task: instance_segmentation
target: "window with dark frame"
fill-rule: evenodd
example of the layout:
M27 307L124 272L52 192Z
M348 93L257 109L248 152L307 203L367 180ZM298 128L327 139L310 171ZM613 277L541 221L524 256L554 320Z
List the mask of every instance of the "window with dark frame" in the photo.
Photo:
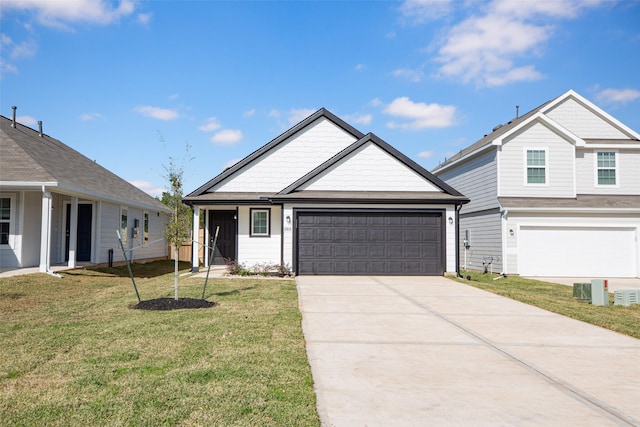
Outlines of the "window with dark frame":
M264 237L270 235L270 209L250 209L250 236L255 237Z
M148 243L149 239L149 214L148 212L144 212L143 227L143 241L144 243Z
M11 198L0 198L0 245L8 245L9 243L10 228L11 216Z

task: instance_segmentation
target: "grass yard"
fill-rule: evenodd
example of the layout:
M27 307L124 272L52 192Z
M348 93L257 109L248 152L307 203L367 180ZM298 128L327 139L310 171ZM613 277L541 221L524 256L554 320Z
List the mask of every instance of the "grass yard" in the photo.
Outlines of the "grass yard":
M295 284L293 280L210 279L205 297L219 304L211 308L165 311L134 310L127 307L138 301L125 267L97 271L77 270L63 273L64 279L38 274L0 279L0 424L7 426L168 425L199 426L319 426L311 374L306 355ZM145 265L133 265L142 300L173 296L173 262L158 262ZM200 298L204 279L181 278L180 297Z
M618 306L600 307L575 300L572 295L573 291L572 287L559 284L555 284L513 276L494 280L499 275L485 274L478 272L461 272L464 277L471 276L471 281L460 279L456 280L484 290L570 317L640 339L640 305L632 305L628 307ZM613 305L613 293L610 293L610 301Z

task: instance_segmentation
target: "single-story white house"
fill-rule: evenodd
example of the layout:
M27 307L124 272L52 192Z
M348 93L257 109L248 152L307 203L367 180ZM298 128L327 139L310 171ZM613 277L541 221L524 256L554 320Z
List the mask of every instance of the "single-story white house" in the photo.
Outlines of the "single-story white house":
M192 207L194 214L194 235L198 235L199 216L205 216L207 242L212 242L216 227L220 229L213 260L214 264L222 264L231 260L250 268L256 265L285 265L296 274L324 274L353 275L374 274L397 275L433 275L454 274L458 272L457 227L458 210L469 201L466 197L373 134L364 134L323 108L313 114L186 196L183 201ZM198 270L197 245L194 244L193 269Z
M39 266L40 272L50 272L52 265L65 265L73 269L78 263L87 264L107 263L112 249L114 262L124 259L116 233L119 229L128 251L137 246L142 246L128 255L138 260L167 257L167 243L163 240L164 227L168 220L168 208L159 201L58 140L42 132L42 125L36 130L16 122L14 109L13 120L0 115L0 271Z

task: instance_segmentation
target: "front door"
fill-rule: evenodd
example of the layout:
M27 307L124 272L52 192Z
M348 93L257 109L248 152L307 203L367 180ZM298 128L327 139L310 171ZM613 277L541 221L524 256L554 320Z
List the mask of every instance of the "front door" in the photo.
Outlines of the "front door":
M91 261L91 256L92 221L92 204L78 204L78 211L77 233L76 248L76 261ZM71 205L69 204L66 211L66 222L65 261L69 261L69 244L70 232L71 210Z
M225 265L227 260L236 260L236 236L237 232L236 225L236 211L210 211L209 218L209 248L213 245L216 228L220 226L214 254L213 265ZM208 256L210 260L211 253L208 250Z

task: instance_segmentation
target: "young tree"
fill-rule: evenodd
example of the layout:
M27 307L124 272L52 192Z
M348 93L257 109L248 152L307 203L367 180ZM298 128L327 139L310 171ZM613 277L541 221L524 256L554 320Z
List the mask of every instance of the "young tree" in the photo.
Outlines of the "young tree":
M182 162L180 164L172 157L170 157L169 166L164 166L165 170L165 178L169 186L169 191L163 193L161 201L171 209L170 219L165 228L164 236L168 243L174 246L175 267L174 270L174 298L178 301L178 279L179 249L182 243L190 237L191 223L192 217L190 208L182 203L183 193L183 178L184 170ZM187 154L189 149L187 145Z

